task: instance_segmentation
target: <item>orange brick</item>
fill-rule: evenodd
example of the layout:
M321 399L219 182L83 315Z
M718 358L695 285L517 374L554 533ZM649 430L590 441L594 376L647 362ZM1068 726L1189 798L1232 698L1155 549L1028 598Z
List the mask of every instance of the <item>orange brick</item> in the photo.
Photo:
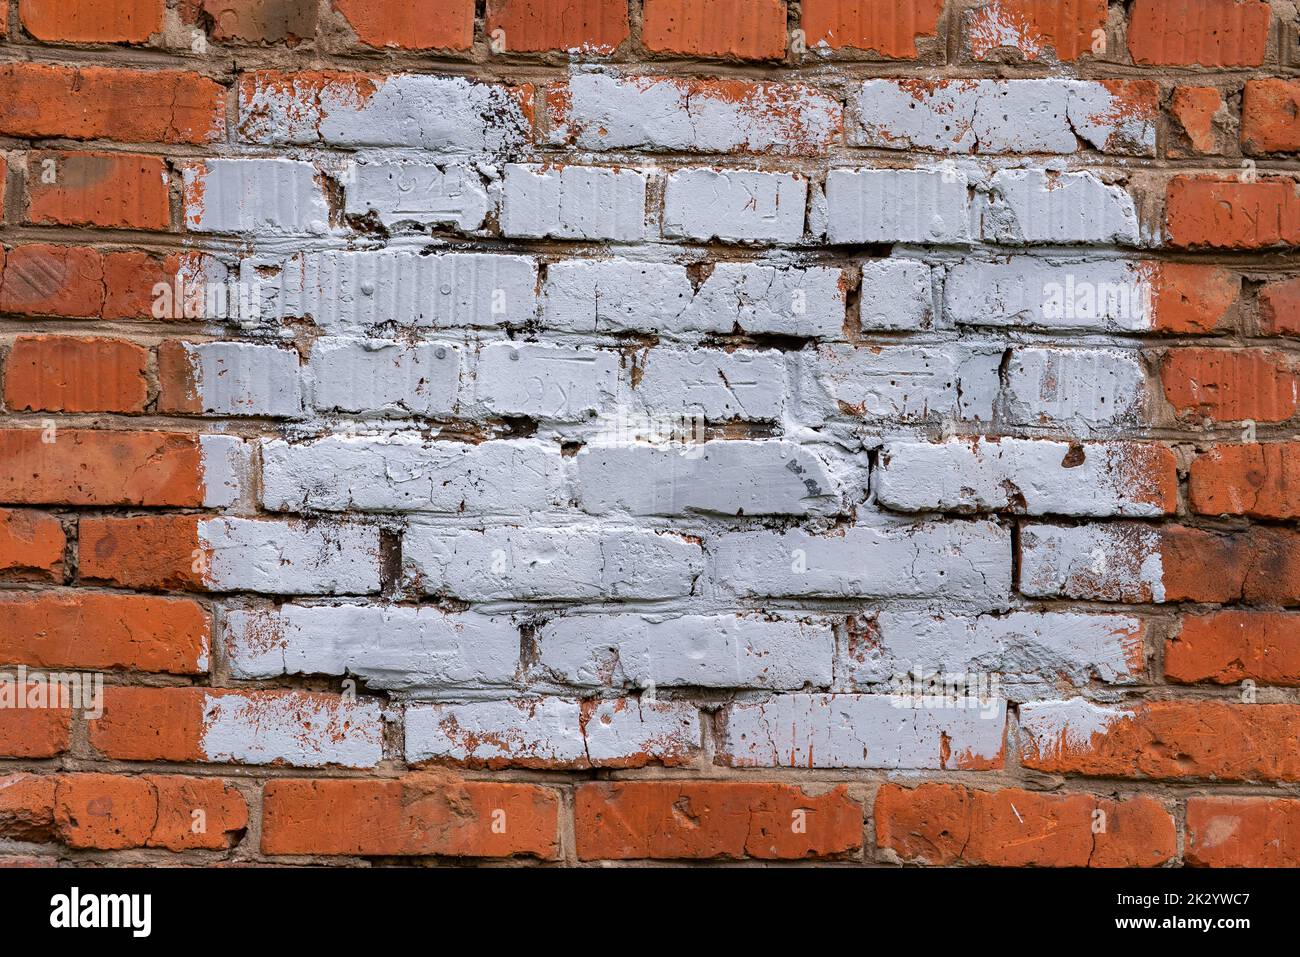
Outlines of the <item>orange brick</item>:
M33 152L28 159L27 183L28 195L27 222L38 224L82 225L149 230L167 230L170 216L166 165L159 157L127 154L56 152Z
M1135 63L1150 65L1198 65L1210 67L1257 66L1263 62L1271 23L1270 5L1262 0L1133 0L1128 30L1128 49Z
M965 44L975 59L984 59L999 49L1009 47L1018 51L1028 61L1038 60L1050 50L1060 62L1073 61L1093 50L1095 31L1105 31L1107 18L1107 0L1078 0L1064 4L1057 0L995 0L965 13Z
M334 8L344 17L361 42L368 46L378 48L392 47L411 50L443 49L450 50L468 50L472 47L474 28L474 0L332 0Z
M861 850L863 810L842 785L815 796L792 784L702 781L644 781L585 784L577 789L574 810L578 857L585 860L696 858L730 858L791 859L831 857Z
M1188 865L1216 867L1300 867L1300 799L1279 799L1192 796L1187 800L1187 836L1185 857Z
M541 52L553 50L578 50L594 53L611 53L630 37L627 3L623 0L488 0L486 25L489 36L496 30L504 30L505 50L509 52Z
M1236 684L1248 678L1271 685L1300 687L1300 616L1294 613L1224 610L1202 615L1188 615L1183 620L1179 632L1165 642L1165 674L1169 680L1182 683L1209 682L1220 684Z
M1161 371L1164 395L1179 414L1208 418L1217 421L1234 421L1281 422L1290 419L1295 413L1299 396L1296 370L1286 353L1262 349L1233 350L1184 347L1171 350L1166 356Z
M1117 800L1082 794L1051 794L1014 789L981 792L954 785L933 783L910 789L891 784L882 785L877 795L874 814L877 844L906 861L948 866L958 862L975 865L1013 867L1036 866L1067 867L1155 867L1175 858L1178 840L1172 815L1156 800L1143 796Z
M1236 602L1289 604L1300 600L1300 534L1291 529L1257 526L1234 533L1219 533L1179 526L1167 526L1162 530L1160 550L1166 601Z
M9 250L4 263L4 271L0 281L0 310L27 315L62 316L76 318L98 318L103 310L105 293L102 257L96 250L82 247L41 244L27 244Z
M203 590L202 564L196 561L200 553L197 516L160 516L132 518L83 518L80 523L80 576L86 580L108 582L130 588L157 589Z
M528 784L465 781L451 774L431 772L406 775L398 780L278 780L266 784L263 795L262 852L268 854L494 857L530 856L551 860L559 857L558 833L559 801L554 789Z
M1300 335L1300 278L1267 284L1259 290L1260 333L1264 335L1293 336Z
M131 342L113 339L58 336L25 336L17 339L11 348L5 368L4 401L10 411L109 412L137 413L144 410L148 395L147 375L148 350Z
M0 835L8 839L29 842L43 842L51 840L53 836L54 820L55 778L51 776L19 773L0 777Z
M1248 80L1245 86L1242 107L1241 141L1244 152L1256 154L1279 152L1292 152L1300 150L1300 82L1269 78Z
M901 59L914 59L918 56L917 39L937 37L939 19L945 0L917 0L904 4L891 0L802 0L802 25L809 48L823 44L830 49L850 48L874 52L882 56Z
M241 41L251 43L288 43L292 45L315 36L317 25L317 3L313 0L279 0L273 3L262 0L201 0L202 11L210 18L213 25L210 31L211 38L221 41Z
M50 685L45 682L32 682L22 685L11 679L0 683L0 758L46 758L55 756L67 750L70 738L72 713L69 707L49 707L50 704L70 704L66 701L53 702L49 701Z
M129 143L204 143L216 139L223 129L223 88L214 81L193 72L136 70L101 67L69 67L30 63L0 65L0 135L33 138L109 139Z
M1220 445L1193 460L1190 472L1190 487L1192 506L1196 512L1211 515L1244 515L1256 518L1286 519L1300 517L1300 443L1283 443Z
M655 52L705 57L729 57L746 60L783 59L786 51L786 0L714 0L705 6L690 0L645 0L643 9L642 43L647 49Z
M1178 176L1171 180L1166 193L1166 233L1171 244L1177 246L1251 249L1300 243L1300 194L1296 182L1289 179L1262 178L1254 182L1218 178Z
M59 775L56 785L54 815L59 838L70 847L106 850L143 847L159 847L177 851L189 849L225 849L235 844L247 825L247 805L238 791L221 781L209 778L151 775L136 777L95 773Z
M1153 326L1157 331L1173 333L1207 333L1217 331L1225 326L1240 296L1241 276L1224 268L1199 264L1161 262L1151 264L1149 277L1152 287Z
M61 524L54 516L32 511L0 509L0 574L9 577L39 578L60 580L63 572L63 556L67 540Z
M19 17L25 30L39 40L50 42L95 43L141 43L163 30L165 0L114 0L113 4L99 0L18 0Z
M1130 709L1116 709L1095 721L1089 720L1087 741L1083 730L1059 730L1051 721L1036 734L1031 717L1022 721L1022 760L1025 767L1050 773L1129 778L1176 779L1212 779L1220 781L1300 781L1300 753L1293 748L1278 747L1278 742L1294 741L1300 733L1300 706L1279 704L1243 704L1198 700L1149 702Z
M0 664L56 669L126 669L177 674L198 674L206 671L210 636L210 618L203 608L191 600L142 595L122 595L71 590L39 593L7 593L0 596L0 634L6 638L0 649Z
M49 433L42 429L0 429L0 504L54 504L100 506L163 506L196 507L204 504L203 466L198 436L160 432L147 433L62 429Z
M1216 118L1222 115L1225 106L1221 91L1213 87L1178 86L1171 97L1170 111L1186 136L1191 148L1191 155L1200 155L1218 153L1222 151L1215 125ZM1176 155L1184 155L1181 150L1175 150Z

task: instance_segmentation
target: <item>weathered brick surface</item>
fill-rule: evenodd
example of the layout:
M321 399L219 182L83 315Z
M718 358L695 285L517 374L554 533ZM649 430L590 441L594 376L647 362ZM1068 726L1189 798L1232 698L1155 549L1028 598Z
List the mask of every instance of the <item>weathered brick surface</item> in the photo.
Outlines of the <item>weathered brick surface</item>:
M0 29L0 696L0 865L75 864L691 863L974 866L1295 865L1300 511L1300 132L1293 4L1280 0L401 0L14 0Z

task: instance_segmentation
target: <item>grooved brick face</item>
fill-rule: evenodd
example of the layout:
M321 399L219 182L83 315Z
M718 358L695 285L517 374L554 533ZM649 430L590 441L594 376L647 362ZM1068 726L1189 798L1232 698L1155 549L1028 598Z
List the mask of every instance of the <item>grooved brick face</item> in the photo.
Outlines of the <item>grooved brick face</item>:
M337 865L1000 867L1282 866L1299 864L1300 598L1300 133L1292 6L1279 0L177 0L15 0L0 26L0 523L0 761L0 866ZM93 702L50 699L68 675L86 679Z

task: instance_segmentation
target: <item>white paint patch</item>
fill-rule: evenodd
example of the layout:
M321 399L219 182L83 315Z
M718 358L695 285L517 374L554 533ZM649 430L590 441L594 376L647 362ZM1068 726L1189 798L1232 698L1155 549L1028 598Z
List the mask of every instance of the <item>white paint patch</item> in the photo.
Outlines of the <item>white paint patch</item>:
M1061 597L1109 601L1162 603L1165 598L1159 531L1154 527L1137 524L1066 526L1035 525L1024 527L1021 537L1021 592L1032 597Z
M363 216L373 213L384 226L391 230L406 226L449 225L467 233L481 228L491 206L481 172L467 164L355 162L349 164L344 175L345 212L349 215Z
M548 237L566 239L637 241L645 238L647 174L635 169L508 164L505 169L501 224L502 234L511 237Z
M200 749L208 760L260 765L281 763L296 767L320 767L331 765L359 768L374 767L382 758L382 715L378 701L346 701L336 696L293 692L247 693L209 694L205 699Z
M247 487L251 469L251 450L243 440L235 436L204 434L198 437L203 491L203 505L209 508L226 508L234 505L241 499L243 489Z
M199 162L186 163L182 168L185 225L190 232L251 234L257 236L283 234L325 234L329 229L329 212L319 174L311 163L284 159L209 159Z
M693 239L703 241L796 243L802 238L808 184L803 175L742 170L686 169L668 175L664 199L663 230L664 237Z
M972 241L971 220L965 172L958 170L904 169L834 169L826 177L827 237L831 244L884 243L921 243L966 244Z
M202 519L198 524L199 549L211 554L204 580L211 591L254 591L269 594L369 594L379 591L379 533L377 528L359 525L229 518Z
M1105 735L1114 724L1128 717L1129 711L1095 704L1079 696L1060 701L1034 702L1022 705L1020 711L1020 729L1027 737L1030 745L1042 759L1060 758L1074 751L1086 750L1092 747L1094 736Z

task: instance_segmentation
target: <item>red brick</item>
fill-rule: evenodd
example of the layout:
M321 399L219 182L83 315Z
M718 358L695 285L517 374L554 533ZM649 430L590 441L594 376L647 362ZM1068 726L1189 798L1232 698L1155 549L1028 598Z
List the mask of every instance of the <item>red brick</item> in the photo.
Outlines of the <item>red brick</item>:
M918 56L917 39L937 37L938 23L945 0L917 0L903 5L894 0L803 0L801 27L804 31L807 45L811 48L823 44L832 49L850 48L874 52L882 56L901 59L914 59Z
M1263 154L1278 152L1294 152L1300 149L1300 82L1269 78L1248 80L1245 85L1242 108L1241 141L1243 149L1246 153Z
M1056 0L994 0L964 14L966 47L975 59L984 59L1004 46L1014 48L1028 61L1038 60L1048 49L1053 52L1056 60L1063 62L1073 61L1093 51L1095 31L1105 31L1107 18L1107 0L1077 0L1068 4Z
M149 354L147 349L123 340L58 336L25 336L17 339L11 347L5 369L4 402L11 411L108 412L137 413L144 410L148 396L147 371Z
M63 556L67 540L61 524L54 516L32 511L0 509L0 575L11 578L16 577L61 580L63 571Z
M486 26L489 37L495 30L504 30L506 52L540 52L554 50L579 50L592 53L611 53L629 38L628 6L625 0L488 0Z
M33 138L109 139L129 143L178 143L199 144L215 140L223 132L223 88L214 81L193 72L136 70L101 67L68 67L29 63L0 65L0 135Z
M1185 857L1186 863L1193 866L1226 867L1300 867L1300 799L1278 799L1192 796L1188 798L1186 823L1187 835Z
M1280 704L1244 704L1199 700L1191 701L1156 701L1114 711L1085 741L1077 730L1035 737L1030 723L1022 737L1024 767L1051 773L1111 777L1166 779L1212 779L1222 781L1300 781L1300 751L1277 743L1294 741L1300 733L1300 706Z
M266 784L263 795L262 850L265 854L397 856L502 857L526 855L551 860L559 857L558 833L559 799L553 789L529 784L466 781L444 772L409 774L397 780L278 780Z
M55 794L55 818L59 839L71 847L107 850L156 846L175 851L190 849L226 849L236 843L247 825L247 805L238 791L221 781L209 778L150 775L131 777L107 774L71 774L58 776Z
M1149 271L1152 293L1153 328L1158 331L1173 333L1208 333L1221 330L1227 324L1240 295L1241 275L1224 268L1193 263L1150 263Z
M877 844L905 861L944 866L960 863L989 866L1116 867L1155 867L1173 859L1177 852L1177 835L1172 815L1158 800L1143 796L1117 800L1084 794L1052 794L1014 789L981 792L954 785L931 783L910 789L891 784L882 785L877 795L874 814Z
M0 758L46 758L55 756L68 749L70 737L72 711L68 708L48 706L49 685L44 682L19 685L13 679L0 683ZM32 694L41 696L33 699Z
M286 43L292 45L315 36L317 25L317 3L313 0L278 0L271 2L264 0L201 0L202 11L212 20L210 36L217 41L238 41L250 43Z
M1274 178L1247 182L1236 179L1179 176L1170 181L1166 196L1166 233L1171 244L1177 246L1251 249L1300 243L1300 194L1295 180Z
M36 428L0 430L0 504L55 504L101 506L167 506L194 507L204 505L203 467L198 436L163 432L120 432L62 429L50 433Z
M1300 534L1292 529L1257 526L1234 533L1220 533L1180 526L1167 526L1162 530L1160 548L1166 601L1236 602L1285 604L1300 601Z
M113 4L99 0L18 0L19 17L25 30L39 40L55 42L92 43L141 43L163 30L165 0L114 0Z
M1214 515L1244 515L1256 518L1286 519L1300 517L1300 443L1284 443L1221 445L1196 458L1190 468L1190 490L1193 509L1198 513Z
M27 244L10 249L4 262L4 272L0 280L0 310L27 315L62 316L76 318L98 318L104 310L105 286L102 256L95 250L83 247L42 244Z
M1265 0L1135 0L1131 7L1128 31L1128 49L1135 63L1149 65L1198 65L1210 67L1241 66L1258 66L1263 62L1271 23L1271 9Z
M0 633L5 639L0 648L0 664L55 669L124 669L177 674L198 674L206 671L210 634L210 618L203 608L191 600L141 595L122 595L71 590L33 594L17 592L0 595Z
M83 518L80 523L79 573L84 580L108 582L130 588L157 589L203 590L204 582L199 555L198 517L192 516L159 516L132 518Z
M1171 97L1170 112L1184 133L1191 148L1189 153L1179 148L1171 148L1171 155L1203 155L1223 152L1215 121L1225 115L1225 106L1221 91L1215 87L1192 86L1178 86Z
M192 309L188 315L182 306L166 307L175 303L178 286L182 297L197 303L201 298L194 295L211 264L210 258L198 252L175 253L162 257L140 252L113 252L105 255L103 264L106 292L102 315L103 319L148 319L175 320L212 318ZM160 284L169 288L165 294Z
M1295 415L1298 398L1297 373L1292 361L1285 353L1262 349L1243 349L1237 350L1184 347L1171 350L1166 356L1161 369L1161 375L1165 397L1178 413L1224 422L1251 420L1258 422L1283 422Z
M34 224L93 225L108 228L132 228L146 230L166 230L169 225L169 201L166 164L158 157L128 154L56 152L34 152L28 156L27 175L28 204L27 221Z
M1184 618L1178 634L1168 639L1165 645L1165 673L1169 680L1184 683L1205 681L1220 684L1236 684L1248 678L1271 685L1300 686L1300 616L1292 613L1224 610L1202 615L1191 615Z
M746 60L783 59L786 51L786 0L714 0L705 6L690 0L645 0L643 10L642 43L652 52L705 57L729 57Z
M1288 336L1300 336L1300 278L1267 284L1259 290L1259 302L1260 334L1265 335Z
M374 48L469 50L473 44L475 0L332 0L333 6L344 18L362 43Z
M863 810L842 785L814 797L798 786L772 783L701 781L640 781L585 784L576 791L574 813L578 857L587 860L697 858L729 858L792 859L832 857L861 850Z
M55 777L18 773L0 777L0 835L7 839L28 842L44 842L53 839L54 819Z

